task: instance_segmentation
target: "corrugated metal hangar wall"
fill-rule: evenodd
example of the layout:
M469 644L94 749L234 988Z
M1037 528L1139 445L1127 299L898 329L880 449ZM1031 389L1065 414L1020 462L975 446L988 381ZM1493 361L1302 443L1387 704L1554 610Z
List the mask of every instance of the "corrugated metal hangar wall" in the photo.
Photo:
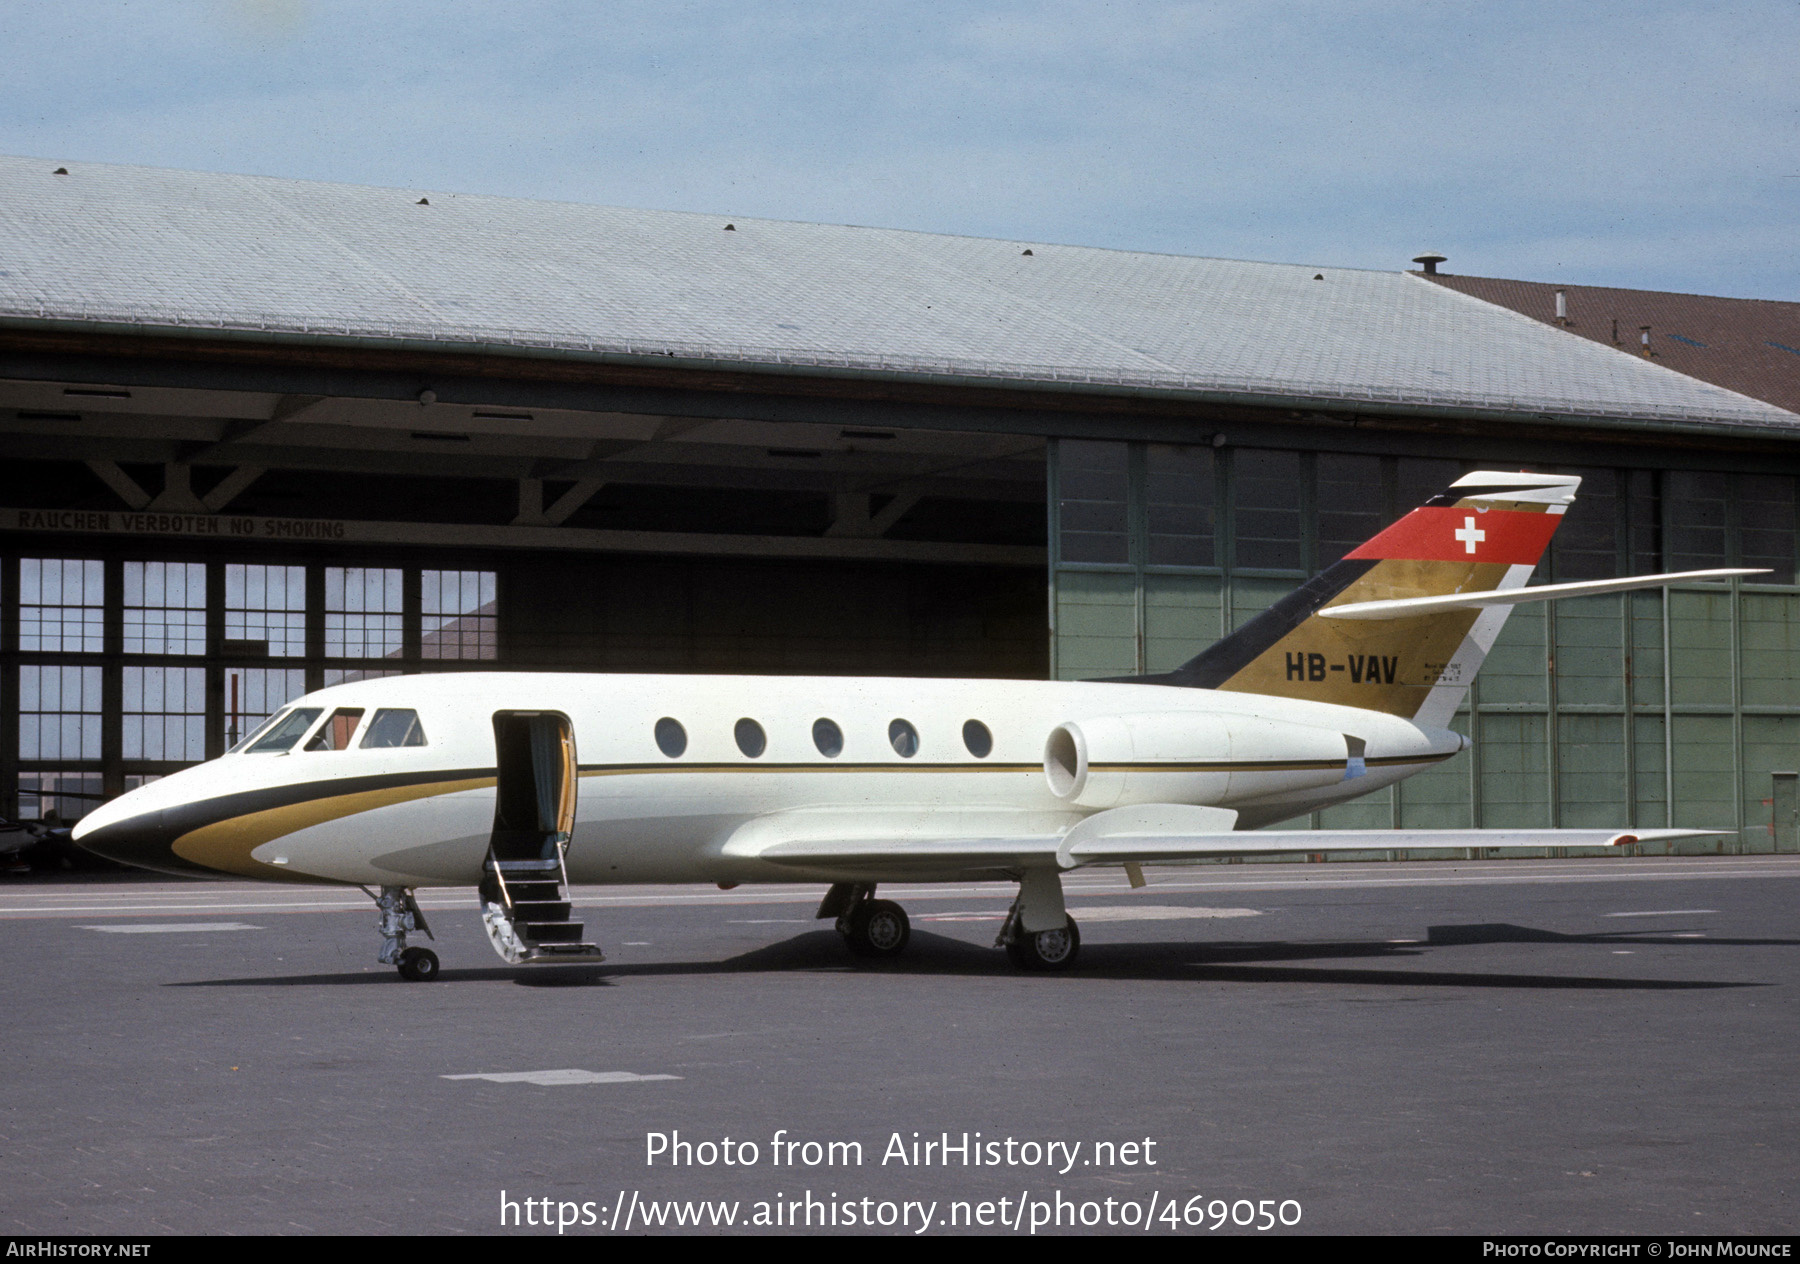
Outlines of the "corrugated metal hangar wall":
M1800 766L1800 686L1793 681L1799 415L1419 277L759 221L0 158L0 788L0 813L63 815L220 750L296 693L367 672L525 669L1090 677L1173 667L1471 467L1572 470L1586 481L1539 582L1731 563L1771 567L1771 582L1529 607L1514 614L1459 724L1477 740L1472 754L1323 822L1382 825L1736 825L1732 850L1770 848L1770 773Z

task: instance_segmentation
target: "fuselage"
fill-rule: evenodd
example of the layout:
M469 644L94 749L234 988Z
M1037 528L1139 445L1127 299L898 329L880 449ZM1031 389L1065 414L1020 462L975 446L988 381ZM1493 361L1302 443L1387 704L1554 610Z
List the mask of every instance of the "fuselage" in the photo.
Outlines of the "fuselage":
M285 750L245 748L134 790L92 812L75 831L81 845L129 863L179 872L412 887L473 885L479 881L496 819L496 713L554 712L570 722L579 772L574 827L565 852L568 878L577 883L794 881L799 874L732 845L752 823L781 813L814 812L850 831L900 819L919 832L1059 830L1106 808L1142 803L1181 803L1236 809L1240 829L1287 819L1382 788L1456 754L1461 737L1376 711L1301 700L1157 685L908 678L448 673L372 680L328 688L295 701L281 715L318 711ZM420 743L366 746L363 735L407 711L416 714Z

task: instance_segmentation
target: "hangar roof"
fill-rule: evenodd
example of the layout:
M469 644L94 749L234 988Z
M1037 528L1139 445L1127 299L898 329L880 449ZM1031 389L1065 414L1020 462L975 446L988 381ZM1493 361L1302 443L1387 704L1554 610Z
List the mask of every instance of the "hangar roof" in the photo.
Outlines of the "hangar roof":
M1465 276L1439 272L1429 278L1435 283L1511 309L1574 334L1648 356L1680 372L1792 410L1800 410L1800 302L1736 298ZM1567 316L1557 321L1555 295L1565 294Z
M89 165L0 156L0 321L10 324L382 344L862 377L899 377L1287 405L1800 428L1800 416L1408 274L1246 262L955 236L121 166Z

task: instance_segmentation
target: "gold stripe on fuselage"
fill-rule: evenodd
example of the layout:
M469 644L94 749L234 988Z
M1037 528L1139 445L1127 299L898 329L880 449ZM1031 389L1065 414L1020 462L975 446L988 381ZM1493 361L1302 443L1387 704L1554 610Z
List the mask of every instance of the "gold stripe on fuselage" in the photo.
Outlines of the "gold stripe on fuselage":
M253 858L252 851L268 842L311 827L388 806L466 790L493 787L494 776L448 781L431 781L338 795L247 813L200 827L176 838L170 847L176 855L214 870L263 879L291 879L294 875Z
M329 796L243 814L198 827L175 839L170 849L185 860L217 871L261 879L318 881L254 859L253 851L268 842L322 824L401 803L495 786L495 776L428 782ZM694 774L844 772L1041 773L1042 765L970 764L945 765L669 764L581 768L581 777L679 773ZM1193 763L1177 762L1092 764L1093 772L1277 772L1343 768L1342 761L1244 761L1236 763ZM1437 762L1449 758L1452 753L1368 759L1368 767Z

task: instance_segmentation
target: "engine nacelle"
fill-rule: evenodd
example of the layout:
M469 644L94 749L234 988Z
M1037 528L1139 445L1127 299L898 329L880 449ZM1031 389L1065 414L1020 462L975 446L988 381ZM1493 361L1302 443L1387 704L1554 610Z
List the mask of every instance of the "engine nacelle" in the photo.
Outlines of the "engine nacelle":
M1290 722L1246 715L1180 711L1105 716L1066 722L1052 730L1045 747L1045 772L1052 794L1074 806L1098 809L1135 801L1217 805L1270 794L1335 785L1346 779L1351 752L1344 733Z

